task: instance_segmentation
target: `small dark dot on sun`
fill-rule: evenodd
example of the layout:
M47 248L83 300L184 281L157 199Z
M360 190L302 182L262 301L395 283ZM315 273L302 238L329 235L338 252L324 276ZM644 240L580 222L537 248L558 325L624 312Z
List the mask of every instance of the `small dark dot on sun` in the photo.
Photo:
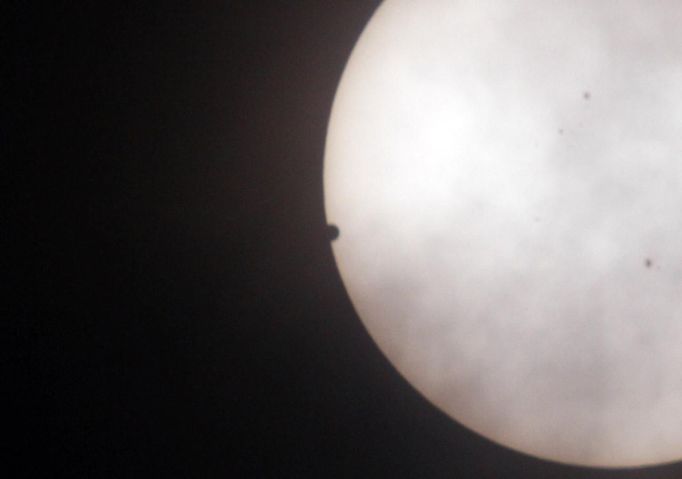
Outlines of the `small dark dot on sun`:
M336 240L339 236L340 235L340 231L338 227L337 226L333 224L329 224L328 226L327 224L327 236L328 240L332 241Z
M559 129L558 132L560 135L563 135L564 131L563 129Z
M645 265L647 268L651 268L653 264L653 262L650 258L646 258L645 261Z
M589 91L585 91L583 94L583 98L586 100L589 100L591 97L591 93Z

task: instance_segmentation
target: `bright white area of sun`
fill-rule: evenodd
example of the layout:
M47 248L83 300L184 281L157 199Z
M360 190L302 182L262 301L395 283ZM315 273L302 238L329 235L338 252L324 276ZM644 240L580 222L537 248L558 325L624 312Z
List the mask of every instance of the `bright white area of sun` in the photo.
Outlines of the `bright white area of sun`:
M340 236L332 245L346 288L361 319L384 354L416 389L451 417L487 438L520 451L560 462L605 467L643 466L682 458L682 50L682 9L677 1L609 0L389 0L382 4L356 45L337 92L329 127L325 157L324 183L327 219L340 227Z

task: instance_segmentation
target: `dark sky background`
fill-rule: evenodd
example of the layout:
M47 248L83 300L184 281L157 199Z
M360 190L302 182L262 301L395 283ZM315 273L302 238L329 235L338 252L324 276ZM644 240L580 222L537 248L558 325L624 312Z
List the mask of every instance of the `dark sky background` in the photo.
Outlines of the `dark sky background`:
M598 471L551 464L501 448L460 427L429 404L396 373L367 335L344 290L331 254L323 208L322 171L326 126L336 86L355 41L379 2L375 0L224 1L220 2L129 2L114 6L104 2L54 4L46 9L7 1L0 14L11 50L3 79L10 118L3 133L5 184L8 194L5 271L9 272L13 305L6 328L5 363L10 365L8 413L16 425L6 450L23 472L11 477L172 477L565 478L682 478L681 465L631 471Z

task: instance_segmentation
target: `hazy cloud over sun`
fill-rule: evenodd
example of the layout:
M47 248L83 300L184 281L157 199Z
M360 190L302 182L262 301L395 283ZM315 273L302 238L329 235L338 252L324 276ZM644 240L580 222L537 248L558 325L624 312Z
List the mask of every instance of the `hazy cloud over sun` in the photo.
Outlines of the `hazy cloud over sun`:
M565 462L607 466L643 465L682 457L682 221L682 62L682 11L678 1L604 0L460 0L388 0L382 5L358 43L341 82L331 118L325 160L325 194L328 219L342 231L332 245L346 286L362 321L391 362L426 397L458 421L492 439L526 452Z

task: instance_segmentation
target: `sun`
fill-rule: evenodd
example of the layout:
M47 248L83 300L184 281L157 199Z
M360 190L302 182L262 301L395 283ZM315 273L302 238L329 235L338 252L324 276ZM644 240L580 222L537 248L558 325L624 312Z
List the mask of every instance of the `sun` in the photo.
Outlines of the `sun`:
M676 1L609 0L423 1L388 0L379 8L356 45L338 89L328 129L324 173L327 220L338 227L332 249L355 309L379 347L400 373L432 403L469 429L515 450L554 461L598 467L635 467L679 460L682 455L682 215L682 136L679 131L682 118L682 11Z

